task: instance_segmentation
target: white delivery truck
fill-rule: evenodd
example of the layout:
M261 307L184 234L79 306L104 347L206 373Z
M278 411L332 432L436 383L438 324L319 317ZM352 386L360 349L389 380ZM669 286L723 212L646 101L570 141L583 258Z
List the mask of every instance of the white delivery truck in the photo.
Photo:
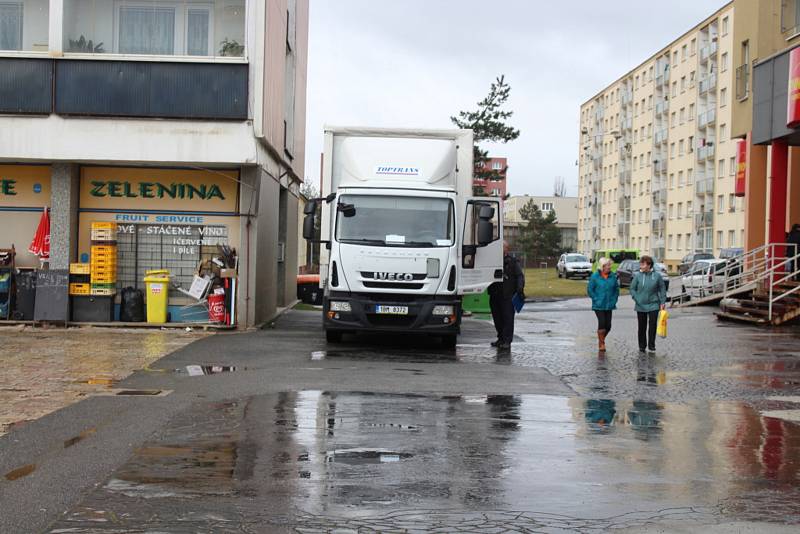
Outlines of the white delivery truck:
M503 253L500 198L472 197L473 135L471 130L424 130L326 127L324 137L322 197L306 204L303 234L306 239L313 239L317 216L321 217L320 285L324 288L323 324L328 342L339 342L344 333L363 331L378 332L424 332L440 336L447 347L454 347L460 329L463 294L483 292L493 281L502 280Z

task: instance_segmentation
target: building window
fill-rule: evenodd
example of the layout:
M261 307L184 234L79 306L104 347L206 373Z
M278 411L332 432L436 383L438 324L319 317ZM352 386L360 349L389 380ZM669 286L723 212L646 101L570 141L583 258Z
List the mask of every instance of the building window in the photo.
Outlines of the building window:
M678 60L678 52L676 51L673 52L672 62L673 66L677 66Z
M696 39L693 38L690 42L690 55L695 55L696 51Z
M682 125L685 123L686 119L686 109L681 107L679 116L680 118L680 124Z
M723 231L717 231L717 238L718 248L723 248L724 246L724 236Z
M689 168L687 171L686 177L686 181L687 185L692 185L693 183L693 168Z
M682 250L682 234L676 234L676 250Z
M498 162L496 161L492 163L492 170L501 170L503 167L501 162Z
M722 18L722 27L721 32L722 36L724 36L728 34L729 28L729 18L730 17L726 16Z
M0 3L0 50L22 50L23 21L23 3L5 3Z
M734 247L736 246L735 239L735 230L729 230L728 233L728 246L730 247Z
M685 185L684 178L684 173L683 171L679 171L678 176L678 185L679 187L683 187Z
M742 63L737 67L736 74L736 96L739 101L745 100L749 94L750 63L749 44L749 40L746 40L741 43L741 59Z
M722 143L726 142L727 138L727 128L726 124L721 124L719 130L719 135L720 139L719 142Z
M541 211L546 212L552 211L553 209L553 203L551 202L542 202L541 207Z
M685 150L684 147L685 147L683 138L679 142L679 155L682 156L685 154Z
M730 195L729 193L729 204L728 208L729 212L735 212L736 208L736 199L735 194L731 193Z
M780 19L781 25L781 32L785 34L788 33L793 36L798 33L798 26L800 26L800 0L783 0L781 3L781 15Z
M694 148L694 140L693 136L688 137L687 148L688 153L692 153ZM691 173L691 168L690 171Z
M689 105L688 119L689 121L693 121L694 120L695 112L695 106L693 103Z
M170 1L166 0L121 0L114 2L99 0L63 0L63 48L66 53L98 54L103 53L145 55L220 57L245 57L245 0Z
M724 195L718 195L717 206L717 212L721 214L722 213L724 213Z
M687 57L687 45L684 44L681 49L681 61L685 61Z
M677 205L677 217L678 219L682 219L683 217L683 203L681 202L680 201Z
M682 76L681 79L680 83L681 93L683 93L686 91L687 83L686 76Z
M720 70L721 72L725 72L727 70L728 66L728 53L726 52L721 54L720 59Z
M734 176L736 172L736 161L735 163L736 158L735 157L731 157L729 161L729 174L730 176Z
M727 103L727 88L722 88L720 91L720 107L725 107Z
M725 161L726 160L722 159L718 161L718 178L723 178L725 174Z

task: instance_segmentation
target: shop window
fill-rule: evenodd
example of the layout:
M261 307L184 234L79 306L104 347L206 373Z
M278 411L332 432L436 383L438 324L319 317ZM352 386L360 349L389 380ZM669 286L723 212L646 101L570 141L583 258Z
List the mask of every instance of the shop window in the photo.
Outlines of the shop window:
M221 225L197 226L175 226L140 224L120 225L117 236L118 252L118 290L130 286L144 289L143 281L146 270L169 269L172 283L184 289L189 289L201 263L219 255L218 245L229 244L228 226ZM179 297L183 295L172 287L170 295Z

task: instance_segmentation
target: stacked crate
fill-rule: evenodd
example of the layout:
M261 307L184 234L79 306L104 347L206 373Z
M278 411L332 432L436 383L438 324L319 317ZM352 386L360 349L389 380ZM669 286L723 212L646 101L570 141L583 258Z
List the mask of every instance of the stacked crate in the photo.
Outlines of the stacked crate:
M91 295L102 296L112 296L116 294L117 271L117 224L113 222L93 222L91 226L90 280L91 288Z
M79 296L90 295L90 274L91 272L89 263L70 263L69 272L69 295L74 296Z

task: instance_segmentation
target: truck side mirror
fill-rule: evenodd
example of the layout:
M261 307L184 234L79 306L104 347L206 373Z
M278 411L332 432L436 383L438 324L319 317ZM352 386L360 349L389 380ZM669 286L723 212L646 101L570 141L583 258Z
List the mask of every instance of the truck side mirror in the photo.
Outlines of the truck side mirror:
M304 206L304 214L306 215L310 215L315 213L317 205L316 201L312 200L308 200Z
M479 246L485 246L489 244L493 241L494 225L491 220L481 217L478 222L477 233L477 239ZM493 208L488 208L493 212ZM483 211L484 207L480 209Z
M490 220L494 217L495 209L491 206L484 205L480 207L478 217L483 220Z
M307 213L307 206L306 208L306 214L304 218L303 225L303 238L307 240L313 240L315 237L315 228L316 224L315 218L315 214L313 209L311 213ZM315 204L311 204L313 208Z

